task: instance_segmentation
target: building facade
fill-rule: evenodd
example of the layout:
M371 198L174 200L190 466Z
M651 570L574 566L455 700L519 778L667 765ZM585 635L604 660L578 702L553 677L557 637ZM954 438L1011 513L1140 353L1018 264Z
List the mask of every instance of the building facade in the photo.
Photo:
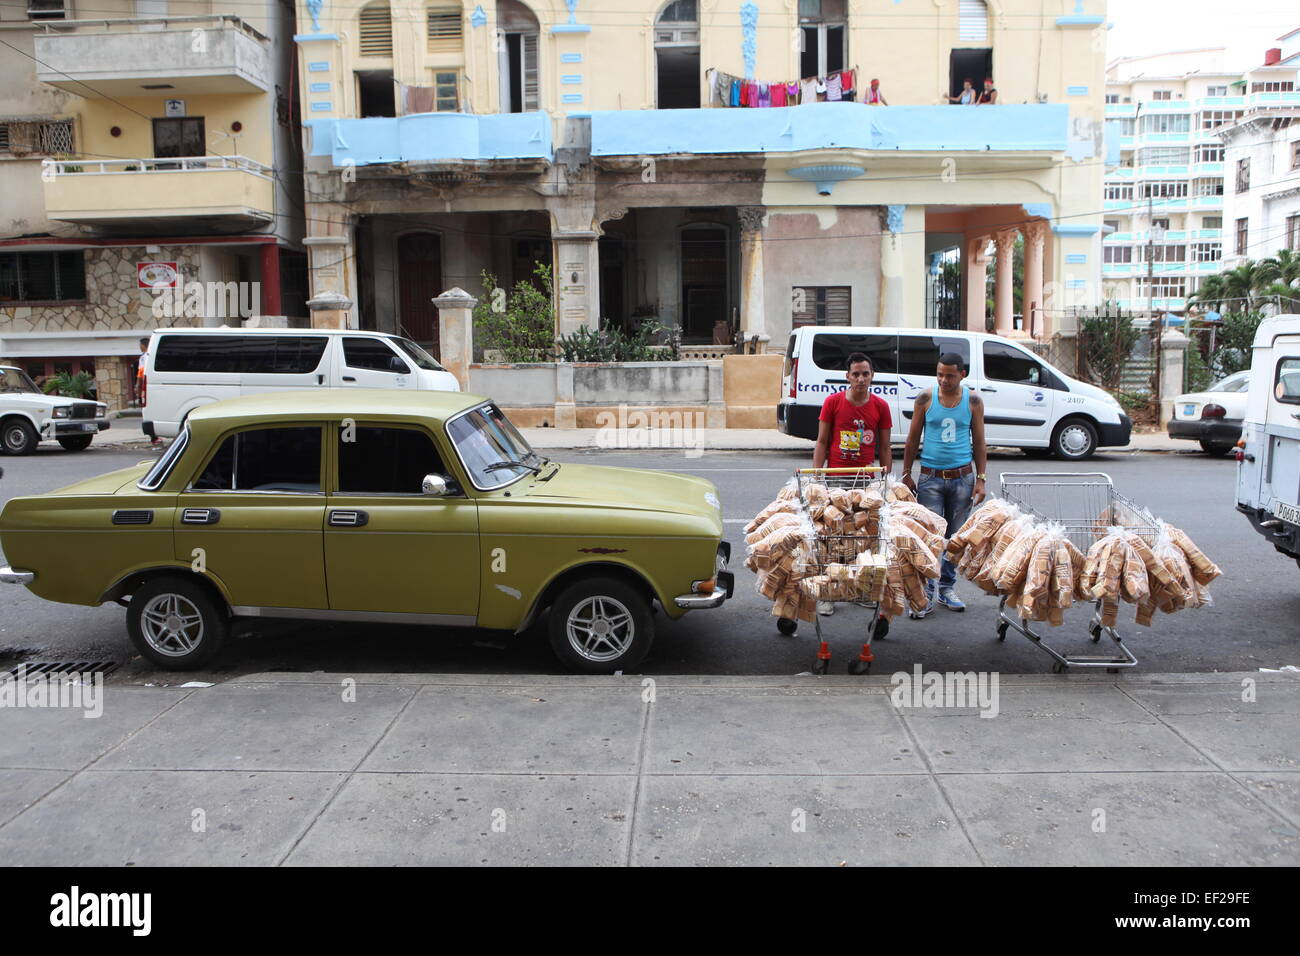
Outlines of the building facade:
M1237 158L1227 156L1226 133L1243 125L1251 128L1261 117L1300 110L1295 61L1272 49L1261 66L1246 71L1227 69L1224 48L1207 48L1116 60L1107 67L1106 112L1112 144L1118 146L1117 163L1107 169L1104 184L1105 229L1102 271L1106 297L1125 309L1182 312L1205 276L1214 275L1231 266L1236 247L1235 219L1225 208L1238 194Z
M94 372L100 398L117 408L132 403L140 337L161 326L238 324L255 315L307 322L300 123L295 104L293 6L280 0L239 4L237 17L215 0L103 0L81 9L77 0L35 0L0 8L0 153L0 358L40 376L62 370Z
M995 259L994 326L1005 333L1014 328L1012 249L1024 242L1023 334L1049 336L1065 310L1099 299L1105 11L1101 2L825 0L675 0L671 2L552 0L304 0L299 6L298 52L308 138L304 168L315 323L402 331L437 349L438 321L429 298L454 286L480 296L484 271L508 287L544 264L553 268L558 332L613 324L630 330L649 317L682 330L686 343L728 343L737 335L782 347L791 327L803 323L933 325L940 321L925 293L940 260L957 258L963 267L962 304L953 324L986 328L985 271ZM978 85L993 78L996 104L950 105L968 77Z

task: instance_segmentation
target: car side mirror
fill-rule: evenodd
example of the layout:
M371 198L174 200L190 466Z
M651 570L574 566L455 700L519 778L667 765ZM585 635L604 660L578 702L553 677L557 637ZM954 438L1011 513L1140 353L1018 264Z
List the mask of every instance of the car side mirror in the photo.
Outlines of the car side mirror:
M449 487L446 478L440 475L434 474L429 474L424 477L422 481L422 494L426 496L437 497L445 497L449 492Z
M391 356L389 363L389 367L391 371L401 374L407 374L409 369L405 362L400 358L396 356Z

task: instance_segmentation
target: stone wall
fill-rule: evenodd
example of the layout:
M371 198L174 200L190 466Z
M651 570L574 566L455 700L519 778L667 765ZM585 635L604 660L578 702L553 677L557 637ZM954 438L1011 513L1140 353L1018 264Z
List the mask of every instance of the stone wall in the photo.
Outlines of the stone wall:
M122 410L132 406L135 395L136 359L124 356L105 356L95 359L95 377L97 392L97 399L107 405L110 411Z

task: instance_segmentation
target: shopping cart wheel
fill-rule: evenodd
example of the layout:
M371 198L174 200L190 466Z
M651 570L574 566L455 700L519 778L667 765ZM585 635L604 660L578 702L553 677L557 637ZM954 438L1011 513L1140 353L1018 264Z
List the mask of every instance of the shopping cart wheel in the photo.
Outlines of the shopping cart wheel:
M797 632L797 620L788 618L778 618L777 627L779 633L785 636L794 636Z
M816 659L812 668L812 673L816 675L824 675L828 672L829 664L829 659Z
M1058 661L1053 663L1052 668L1052 672L1058 674L1066 672L1068 670L1068 666Z
M998 639L1000 641L1005 641L1008 628L1008 624L1005 622L1003 622L998 625L997 631Z
M848 673L852 675L864 675L870 672L871 662L855 659L850 661L848 668Z
M1095 623L1089 627L1089 631L1093 643L1096 643L1100 641L1101 633L1101 626Z

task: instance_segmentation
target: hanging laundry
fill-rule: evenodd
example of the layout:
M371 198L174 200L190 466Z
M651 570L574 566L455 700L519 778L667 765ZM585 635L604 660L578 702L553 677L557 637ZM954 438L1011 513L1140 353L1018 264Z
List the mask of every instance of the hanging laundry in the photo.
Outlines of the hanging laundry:
M730 106L735 107L741 106L741 82L737 79L732 79L729 95L729 100Z
M800 104L816 103L817 99L817 89L818 83L816 78L802 80L800 84L801 89Z
M772 84L770 88L771 106L776 107L782 107L786 106L786 83L780 83Z
M834 102L839 102L842 98L842 87L840 74L833 74L828 77L826 82L827 96L827 101Z
M770 92L770 88L768 84L759 84L758 107L769 107L772 105Z
M841 81L842 91L847 98L848 94L853 93L855 89L854 82L854 70L850 69L840 72Z

